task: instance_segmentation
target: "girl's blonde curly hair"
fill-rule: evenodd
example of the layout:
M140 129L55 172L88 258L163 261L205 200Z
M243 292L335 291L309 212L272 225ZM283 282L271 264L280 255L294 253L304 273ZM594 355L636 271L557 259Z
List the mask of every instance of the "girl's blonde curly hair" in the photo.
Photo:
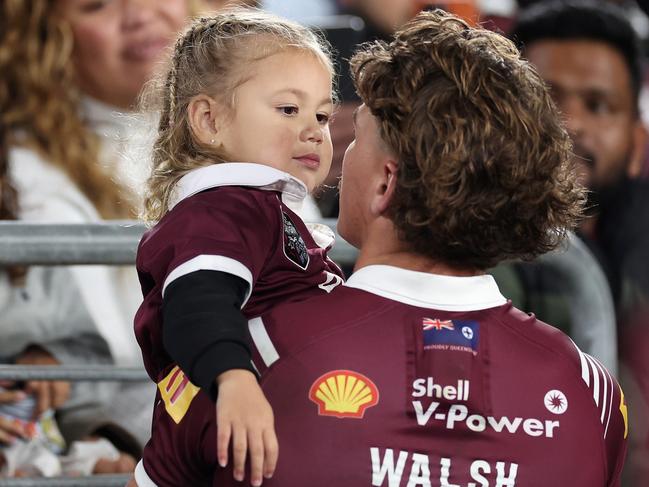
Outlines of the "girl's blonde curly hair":
M157 139L154 144L152 158L152 172L147 184L147 190L144 201L143 220L150 222L158 221L168 211L170 198L179 179L194 168L226 161L227 156L214 147L202 144L193 136L187 115L190 99L199 94L208 94L215 97L226 107L232 107L235 89L249 78L251 64L287 49L293 49L313 54L327 66L333 75L334 71L326 42L307 28L293 22L253 9L234 8L225 10L212 16L198 19L178 38L166 73L149 87L142 100L145 110L156 109L161 113Z

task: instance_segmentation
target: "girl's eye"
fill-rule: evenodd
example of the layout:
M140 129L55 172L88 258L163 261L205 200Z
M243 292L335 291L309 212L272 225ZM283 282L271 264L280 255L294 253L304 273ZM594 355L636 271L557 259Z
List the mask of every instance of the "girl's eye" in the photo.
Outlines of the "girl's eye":
M109 0L90 0L81 4L80 8L82 12L87 13L93 13L98 11L102 9L107 6L110 2Z
M292 115L296 115L298 112L298 108L294 106L281 106L283 107L279 107L279 109L283 114L291 116Z
M325 125L330 122L330 117L329 115L324 113L321 113L316 115L317 122L323 125Z

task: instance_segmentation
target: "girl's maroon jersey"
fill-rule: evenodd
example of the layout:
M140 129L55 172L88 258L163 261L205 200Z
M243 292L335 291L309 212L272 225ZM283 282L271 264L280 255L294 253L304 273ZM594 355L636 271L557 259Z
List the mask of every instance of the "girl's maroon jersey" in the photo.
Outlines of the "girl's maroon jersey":
M300 200L307 194L303 184L289 175L267 166L247 163L230 163L209 166L194 170L180 180L172 208L157 225L145 234L139 245L136 263L144 299L135 317L135 334L142 350L145 367L150 377L158 383L173 363L162 344L161 309L164 291L171 282L190 273L202 270L211 270L229 273L244 279L249 284L248 295L242 312L249 318L259 315L281 302L294 301L329 292L342 281L340 269L325 255L332 240L319 246L299 217L286 206L284 199Z

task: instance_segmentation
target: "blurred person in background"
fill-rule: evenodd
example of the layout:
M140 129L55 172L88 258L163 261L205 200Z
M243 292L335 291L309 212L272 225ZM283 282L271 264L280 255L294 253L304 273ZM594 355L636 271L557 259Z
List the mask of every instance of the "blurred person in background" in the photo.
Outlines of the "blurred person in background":
M0 382L0 477L25 476L86 475L92 473L125 473L136 465L132 455L121 453L106 438L89 437L100 429L110 430L128 440L129 434L117 426L103 421L101 402L109 399L114 390L113 385L99 382L31 381L4 381ZM38 267L7 266L0 269L0 362L24 365L59 365L107 364L111 362L111 355L105 340L99 335L68 270L61 267ZM8 176L6 132L0 123L0 221L17 219L17 192ZM58 427L59 422L65 425L68 441L63 438ZM89 413L95 416L90 424L85 418Z
M189 14L186 0L176 0L168 2L141 1L92 2L83 0L25 1L10 0L3 3L2 74L1 115L8 132L9 170L19 193L18 205L20 218L33 221L88 222L119 218L133 218L138 208L137 193L138 178L130 178L138 168L127 156L132 133L146 130L116 112L133 110L140 91ZM131 365L141 362L130 330L138 293L134 271L100 266L85 266L72 268L84 298L101 332L105 334L118 362ZM146 172L146 161L142 161L142 173Z
M135 217L139 206L137 191L148 170L146 158L132 162L149 129L142 121L120 116L116 112L129 112L136 104L138 93L151 75L175 36L198 6L188 0L118 0L107 2L80 0L5 0L0 5L0 123L3 127L9 174L17 190L16 217L23 220L79 223ZM105 338L115 364L126 366L141 366L141 356L132 331L132 324L140 293L134 267L76 266L70 272L98 332ZM145 384L126 384L112 400L106 413L144 442L149 435L151 399L155 391Z
M638 100L642 84L642 72L638 39L623 10L609 3L601 1L565 1L561 2L542 2L522 12L510 35L523 47L525 55L551 87L555 100L565 117L568 130L573 140L575 156L580 164L582 179L590 189L590 216L580 225L580 235L595 253L606 272L616 306L620 347L620 377L627 391L631 420L636 426L631 430L626 485L647 485L649 478L649 364L646 351L649 343L649 185L638 177L641 173L647 134L640 117Z
M590 189L590 214L580 227L580 235L598 257L607 274L619 315L623 316L640 300L649 294L649 259L642 259L635 253L641 243L649 244L649 221L644 215L649 207L649 185L638 178L642 171L647 131L640 117L639 104L642 76L639 42L633 29L621 10L605 1L574 1L545 3L522 12L511 35L523 46L526 56L550 85L555 99L563 114L574 144L575 156L579 162L583 181ZM649 245L645 245L644 257L649 257ZM627 220L633 215L633 224Z

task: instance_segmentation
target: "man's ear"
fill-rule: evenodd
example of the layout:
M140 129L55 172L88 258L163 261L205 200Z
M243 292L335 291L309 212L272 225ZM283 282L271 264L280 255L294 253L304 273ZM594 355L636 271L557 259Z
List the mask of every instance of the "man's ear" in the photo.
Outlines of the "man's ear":
M222 117L222 109L215 99L205 94L200 94L191 99L188 106L188 120L193 134L200 142L206 145L214 145L217 141L220 124Z
M640 118L636 123L632 133L633 141L633 148L630 157L631 159L627 168L627 176L632 179L639 177L642 173L643 167L646 161L647 153L647 143L649 139L649 134L647 128Z
M398 170L398 166L396 161L392 159L386 159L382 164L382 169L381 178L378 182L371 204L371 210L376 216L383 215L388 209L394 197L396 189Z

